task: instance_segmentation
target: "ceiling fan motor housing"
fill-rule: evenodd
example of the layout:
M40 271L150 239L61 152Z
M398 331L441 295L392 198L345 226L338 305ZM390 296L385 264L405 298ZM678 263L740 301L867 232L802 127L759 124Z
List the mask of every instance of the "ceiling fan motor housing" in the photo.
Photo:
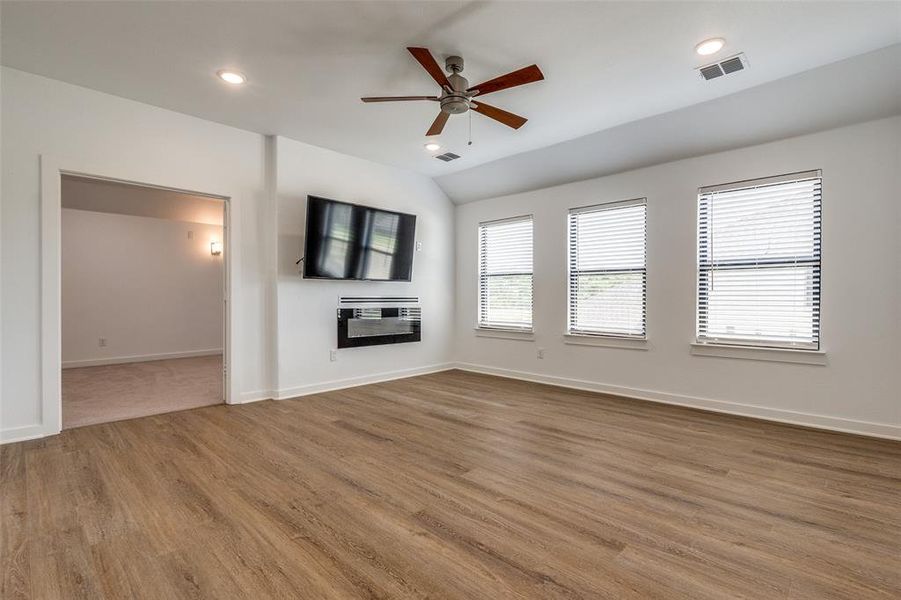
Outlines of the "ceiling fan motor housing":
M443 112L450 114L460 114L466 112L470 107L469 100L466 96L446 95L440 101L440 107Z
M440 102L441 110L446 113L451 114L460 114L465 112L470 109L469 95L466 93L469 86L468 80L459 74L463 67L463 59L458 56L448 56L445 62L446 70L451 73L447 78L450 85L451 90L445 90L441 97Z

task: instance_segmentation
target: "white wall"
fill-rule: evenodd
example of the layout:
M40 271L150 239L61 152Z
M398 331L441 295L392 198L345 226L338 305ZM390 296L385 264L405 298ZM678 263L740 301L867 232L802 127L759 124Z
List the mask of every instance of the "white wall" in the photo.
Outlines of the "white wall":
M238 293L232 299L238 322L233 373L242 400L292 395L445 365L455 340L455 360L500 372L740 412L879 433L898 433L901 320L898 178L901 120L895 118L459 207L455 209L428 178L288 140L269 138L3 67L1 72L2 135L0 274L2 278L2 381L0 385L0 435L4 441L51 433L42 427L41 382L40 156L94 165L93 174L233 197L231 229L241 231L234 259L239 270ZM830 364L824 367L692 356L687 350L694 330L695 208L697 186L813 168L824 170L823 344ZM649 352L563 345L565 307L565 214L569 206L647 195L649 204ZM302 248L304 200L308 193L416 213L423 250L416 254L412 283L304 282L293 263ZM474 338L476 295L476 228L478 221L532 211L536 218L536 342ZM335 346L334 313L338 295L415 294L424 298L423 343L342 350L336 363L328 362L328 350ZM547 359L536 360L536 347L547 348Z
M231 307L237 314L232 372L241 401L290 396L315 390L426 370L449 362L453 337L454 213L452 204L429 178L289 140L278 140L3 67L0 117L4 124L2 143L2 244L0 270L2 277L2 381L0 385L0 438L5 441L50 434L42 414L41 339L40 156L50 156L65 169L67 164L94 165L88 174L233 197L229 234L240 239L234 258L239 276ZM422 251L416 254L412 283L303 282L292 263L299 256L306 194L356 201L417 214ZM398 294L421 295L424 306L424 327L422 343L339 351L339 361L328 362L329 350L335 347L335 301L341 294Z
M279 234L278 300L279 396L286 397L391 375L412 374L448 364L453 341L454 291L454 207L436 184L427 177L278 137L278 212ZM295 263L302 253L307 194L416 214L416 239L422 243L422 250L415 253L412 282L354 282L303 280ZM337 362L329 362L329 351L337 345L336 322L337 298L343 295L389 295L420 296L423 309L422 342L338 350Z
M271 285L266 268L265 244L275 227L266 212L267 200L263 168L264 138L259 135L3 67L2 112L2 265L2 395L0 399L0 424L5 440L49 433L42 429L40 351L40 197L39 156L53 155L65 169L67 161L95 165L95 174L232 197L233 229L240 231L240 245L234 257L240 276L238 297L232 299L240 330L233 333L240 341L231 374L239 391L249 399L266 395L269 388L266 339L266 287Z
M690 159L571 184L462 205L457 208L457 286L456 359L475 369L727 411L885 435L901 436L901 204L899 197L901 118L896 117L743 149ZM701 186L812 169L823 169L822 346L827 354L827 367L695 356L688 351L694 335L696 256L696 191ZM648 351L563 344L566 309L566 214L569 207L636 197L648 198ZM534 213L534 341L490 339L474 335L477 313L477 226L480 221ZM536 358L538 347L546 348L546 359Z
M64 368L220 352L223 347L223 256L211 255L210 241L223 241L221 226L146 217L69 209L62 209L62 359ZM99 338L105 338L106 346L99 346Z

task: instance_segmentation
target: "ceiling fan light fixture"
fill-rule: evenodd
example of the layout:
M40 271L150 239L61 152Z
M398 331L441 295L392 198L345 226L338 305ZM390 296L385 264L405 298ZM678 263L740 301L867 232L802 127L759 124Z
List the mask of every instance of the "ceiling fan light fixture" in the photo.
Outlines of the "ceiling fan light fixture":
M725 44L725 39L721 38L711 38L701 42L695 47L695 51L700 55L705 56L714 54L723 48Z
M441 149L441 145L435 142L429 142L424 145L425 149L430 152L435 152Z
M246 76L242 73L230 70L217 70L217 76L222 80L232 85L240 85L246 83Z

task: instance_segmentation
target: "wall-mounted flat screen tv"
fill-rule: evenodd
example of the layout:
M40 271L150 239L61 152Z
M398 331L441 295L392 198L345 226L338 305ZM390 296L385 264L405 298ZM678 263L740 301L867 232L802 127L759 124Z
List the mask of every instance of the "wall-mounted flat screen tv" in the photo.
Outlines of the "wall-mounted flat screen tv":
M305 254L303 264L303 278L386 281L411 281L415 234L416 216L312 196L308 196L306 220Z

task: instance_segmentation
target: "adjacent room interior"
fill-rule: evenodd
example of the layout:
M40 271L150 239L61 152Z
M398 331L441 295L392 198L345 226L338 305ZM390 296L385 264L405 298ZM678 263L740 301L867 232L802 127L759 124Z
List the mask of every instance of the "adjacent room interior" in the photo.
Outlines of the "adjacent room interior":
M483 599L886 600L901 593L901 2L301 1L290 2L0 2L0 599L138 598Z
M64 429L223 403L224 293L224 200L151 187L63 174L61 178L61 245L62 423Z

